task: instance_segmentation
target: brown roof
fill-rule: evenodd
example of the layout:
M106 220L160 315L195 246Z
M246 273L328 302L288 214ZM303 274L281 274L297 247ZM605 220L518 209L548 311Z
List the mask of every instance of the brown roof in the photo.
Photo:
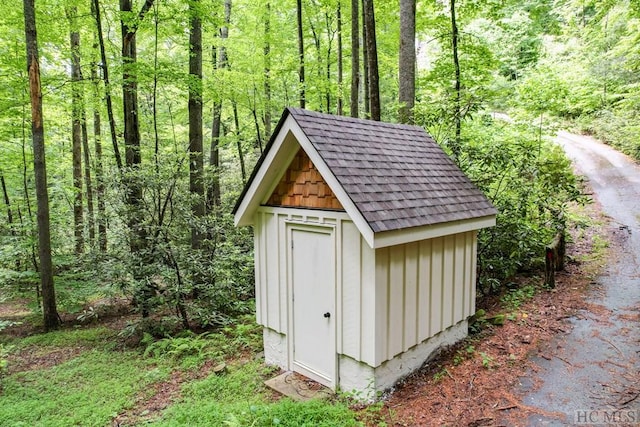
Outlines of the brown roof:
M281 122L289 115L293 117L374 232L382 232L496 215L496 210L482 193L422 128L410 125L394 124L314 112L296 108L288 108L283 115Z

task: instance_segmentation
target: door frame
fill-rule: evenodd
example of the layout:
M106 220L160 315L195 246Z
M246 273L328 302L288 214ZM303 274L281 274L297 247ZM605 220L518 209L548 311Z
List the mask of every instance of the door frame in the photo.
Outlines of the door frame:
M337 293L338 284L337 277L338 269L336 265L337 254L336 249L336 229L335 225L327 224L313 224L290 221L286 221L286 243L287 286L288 326L287 330L288 364L288 369L297 372L326 386L334 390L338 387L338 370L337 337L339 316L337 316ZM295 335L294 330L295 327L294 322L293 267L293 257L291 243L293 240L293 231L304 231L329 235L331 238L332 248L330 265L333 265L332 313L333 321L332 339L329 343L330 348L329 352L332 356L331 370L333 374L331 378L324 378L311 371L299 367L295 367L294 339Z

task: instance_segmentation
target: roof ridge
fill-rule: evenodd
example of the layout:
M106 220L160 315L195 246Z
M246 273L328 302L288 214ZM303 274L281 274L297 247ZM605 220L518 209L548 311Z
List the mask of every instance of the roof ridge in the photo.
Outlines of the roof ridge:
M335 120L360 124L367 126L384 127L396 129L410 129L424 133L431 139L432 139L425 130L425 129L417 125L413 124L396 123L380 121L366 118L348 116L344 115L338 115L330 113L320 112L297 107L287 107L286 110L295 117L298 116L303 116L321 118L329 120Z

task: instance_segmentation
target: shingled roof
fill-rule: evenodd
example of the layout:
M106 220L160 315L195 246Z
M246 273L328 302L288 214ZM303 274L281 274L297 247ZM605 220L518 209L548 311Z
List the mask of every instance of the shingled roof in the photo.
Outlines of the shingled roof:
M373 232L378 233L495 216L497 211L482 193L423 129L417 126L387 123L321 113L295 108L287 108L272 138L234 210L236 212L263 163L278 133L289 116L293 119Z
M296 121L371 227L374 232L380 232L495 215L496 210L482 193L422 128L416 126L387 123L319 113L290 107L288 112Z

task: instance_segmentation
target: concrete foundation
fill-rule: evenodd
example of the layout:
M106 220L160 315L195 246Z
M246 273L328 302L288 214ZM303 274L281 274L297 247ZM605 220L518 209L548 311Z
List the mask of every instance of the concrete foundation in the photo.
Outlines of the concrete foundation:
M263 328L263 336L264 348L265 362L270 365L275 365L285 370L289 370L287 339L286 335L274 331L268 328Z
M373 401L383 392L414 371L420 368L438 349L453 344L467 336L468 322L464 320L456 324L376 367L372 367L365 363L344 355L338 355L338 388L344 392L350 393L356 398L363 401ZM290 368L288 361L287 336L264 327L265 363L278 366L285 370Z
M438 349L453 344L467 336L468 322L464 320L415 346L403 353L383 363L375 368L346 356L339 354L339 386L342 391L352 393L356 397L362 400L369 401L375 400L382 392L390 388L400 380L421 367Z

